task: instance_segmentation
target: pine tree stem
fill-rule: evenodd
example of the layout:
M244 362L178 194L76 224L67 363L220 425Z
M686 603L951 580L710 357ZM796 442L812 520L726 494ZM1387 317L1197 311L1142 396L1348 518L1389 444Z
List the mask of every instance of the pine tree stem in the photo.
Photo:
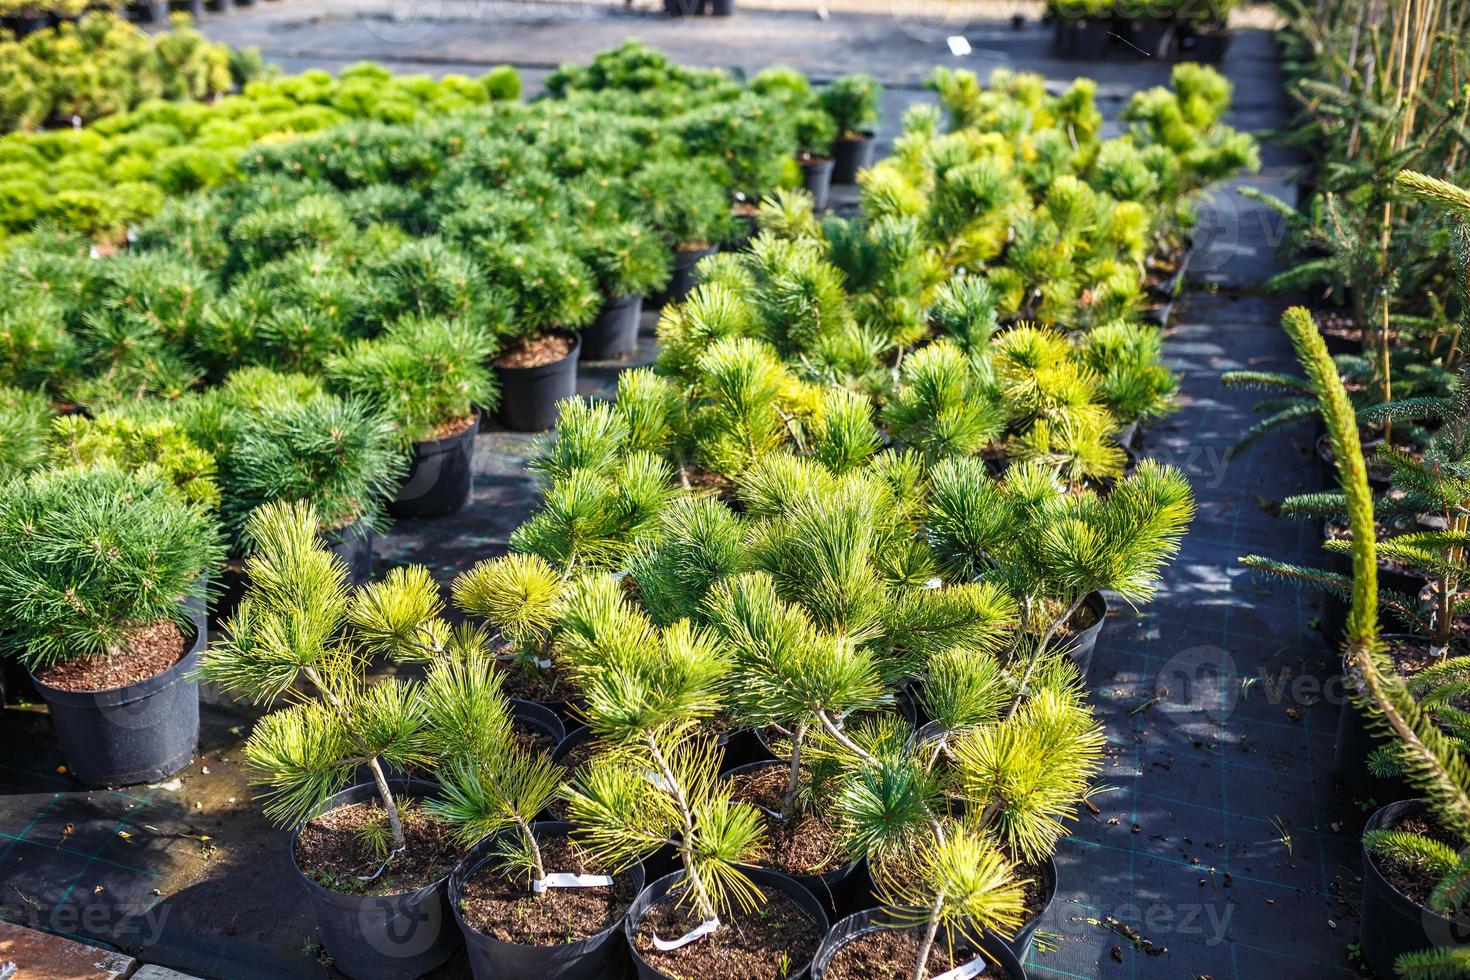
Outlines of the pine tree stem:
M695 831L693 816L681 784L677 779L665 756L659 748L655 737L651 732L647 738L648 747L669 792L673 795L680 814L682 826L679 848L685 879L694 890L696 903L699 908L703 921L718 919L718 914L703 882L693 865L692 841Z
M403 850L406 846L406 841L395 799L389 787L379 760L375 756L367 763L373 777L380 797L387 815L395 850Z
M875 766L879 765L878 760L864 749L852 742L832 720L824 710L818 710L815 715L822 726L830 736L842 746L866 763Z
M787 789L782 802L781 815L783 820L790 820L793 814L794 805L799 786L802 745L807 729L807 722L803 721L797 727L792 739L792 750L790 759Z
M1086 598L1086 593L1082 593L1074 600L1063 615L1052 622L1039 640L1036 648L1028 660L1027 666L1006 713L1005 720L1009 720L1019 708L1032 675L1036 666L1046 652L1052 638L1062 625L1070 621Z
M911 974L911 980L928 980L927 961L930 955L936 937L943 905L943 895L936 898L918 950L913 970Z
M518 812L514 812L512 815L531 852L535 875L538 881L544 879L547 875L542 853L531 826Z

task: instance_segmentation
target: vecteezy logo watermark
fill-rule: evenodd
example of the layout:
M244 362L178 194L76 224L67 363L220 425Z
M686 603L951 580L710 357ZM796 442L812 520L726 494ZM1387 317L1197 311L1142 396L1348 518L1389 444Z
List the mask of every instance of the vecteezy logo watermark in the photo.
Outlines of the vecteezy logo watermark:
M443 0L358 0L358 17L371 34L384 41L395 44L409 44L425 39L438 26L444 14Z
M363 902L359 909L359 931L373 950L385 957L395 959L411 959L425 954L437 944L445 930L458 928L446 920L443 902L430 889L410 897L393 896Z
M1233 711L1241 694L1241 679L1234 660L1227 650L1216 646L1202 645L1186 649L1168 659L1157 674L1155 694L1160 710L1207 711L1223 716Z

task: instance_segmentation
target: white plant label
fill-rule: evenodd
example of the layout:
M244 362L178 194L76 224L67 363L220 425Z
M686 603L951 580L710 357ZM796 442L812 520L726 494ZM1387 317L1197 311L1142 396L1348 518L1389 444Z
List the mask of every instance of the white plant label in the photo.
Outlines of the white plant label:
M949 49L954 56L962 56L970 54L972 50L967 38L961 35L952 35L946 39ZM953 980L959 980L959 978L953 978Z
M535 662L536 666L541 669L548 669L552 667L552 660L539 658Z
M932 978L932 980L969 980L984 973L988 964L982 954L971 961Z
M614 885L614 880L611 876L588 874L564 873L548 873L545 878L532 882L533 893L541 894L548 888L571 888L604 887Z
M644 778L651 784L662 791L671 793L674 792L674 788L663 775L652 770L644 770Z
M661 951L669 951L677 949L689 944L704 936L712 933L720 927L720 922L717 918L704 920L700 925L677 939L665 941L660 939L655 933L652 938L655 948Z

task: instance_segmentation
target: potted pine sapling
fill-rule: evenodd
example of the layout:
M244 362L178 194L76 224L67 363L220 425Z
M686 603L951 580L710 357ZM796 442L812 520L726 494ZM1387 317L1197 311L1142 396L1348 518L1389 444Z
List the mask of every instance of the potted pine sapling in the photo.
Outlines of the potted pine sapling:
M190 763L198 743L198 686L187 675L205 647L204 592L208 571L223 555L216 522L158 476L101 465L48 470L10 480L0 501L0 599L7 611L7 623L0 631L0 651L25 665L49 710L69 770L79 781L98 786L144 783L163 778Z
M339 398L323 391L317 380L252 368L230 375L222 389L196 404L186 425L205 448L214 447L222 496L222 518L232 537L235 581L228 581L216 608L223 619L244 585L238 574L241 560L253 545L246 529L251 514L262 504L278 501L308 501L321 523L320 532L348 567L350 584L359 586L371 579L373 542L387 504L402 483L406 463L390 419L359 398Z
M658 234L673 256L669 282L665 288L649 300L657 307L682 301L694 285L694 270L700 259L717 252L721 244L733 238L733 225L728 194L712 173L716 168L707 161L697 158L683 161L659 160L647 164L629 176L624 191L629 209Z
M558 403L575 395L577 362L582 338L577 331L595 318L601 305L592 270L562 243L544 235L528 243L489 243L480 259L491 284L491 295L504 310L503 345L493 364L501 387L500 420L506 427L518 431L543 431L556 425Z
M785 66L768 68L751 80L751 90L777 102L790 120L796 141L796 161L801 170L803 187L812 195L815 210L821 211L825 206L829 194L833 170L832 145L837 133L834 119L822 108L806 76L797 70Z
M764 822L754 806L735 801L719 777L720 755L716 738L696 731L721 708L731 666L716 635L682 620L660 631L619 592L593 586L575 614L577 680L585 696L583 715L605 748L582 768L567 794L570 820L582 829L589 853L612 868L672 847L675 870L645 888L631 909L624 928L641 978L699 975L720 969L744 978L802 977L827 923L820 903L805 889L784 874L738 867L751 862L763 844Z
M1013 465L1001 481L989 476L982 460L971 458L945 460L936 467L925 529L944 575L959 581L990 581L1006 589L1019 606L1020 625L1007 654L1026 665L1018 674L1019 689L1024 691L1034 669L1058 643L1067 651L1085 681L1107 608L1101 590L1112 590L1130 603L1146 602L1154 593L1160 568L1174 554L1193 514L1192 492L1185 477L1176 469L1147 459L1103 497L1089 491L1069 492L1048 467L1035 462Z
M642 224L630 221L595 225L582 236L581 258L594 272L603 297L603 305L595 320L582 330L581 358L596 361L626 357L635 351L644 297L666 286L671 273L669 251L656 234Z
M866 877L853 874L861 862L842 846L835 823L829 819L822 794L803 756L810 736L825 726L841 726L851 712L875 711L892 697L879 675L872 650L843 636L818 631L802 607L779 599L770 575L742 574L718 585L707 598L712 627L726 640L736 664L730 688L731 714L750 726L779 726L787 735L788 754L784 759L757 761L727 769L723 774L733 798L757 806L765 821L765 843L759 865L793 876L834 911L855 891L866 891Z
M1345 630L1346 659L1363 707L1374 715L1395 743L1400 762L1425 798L1389 804L1370 816L1364 831L1364 884L1360 946L1365 964L1379 976L1421 977L1460 976L1470 970L1470 949L1464 945L1460 925L1467 914L1465 848L1470 845L1470 770L1459 733L1445 730L1425 711L1380 649L1378 629L1379 605L1374 508L1354 410L1325 343L1306 310L1292 310L1283 322L1319 401L1331 441L1351 530L1351 605Z
M645 881L639 862L609 875L583 852L571 823L536 820L561 792L564 770L516 735L512 714L489 658L436 665L425 683L425 699L431 728L441 731L448 760L440 769L441 798L426 805L429 810L453 825L460 844L468 849L449 879L449 901L466 940L472 972L480 980L511 976L595 979L617 973L625 961L621 923Z
M0 445L0 481L6 481L37 468L44 463L47 455L47 439L54 413L51 402L43 393L16 387L0 385L0 429L7 433L7 438Z
M839 77L819 92L818 97L821 106L834 123L836 135L833 152L834 163L831 179L834 184L856 184L858 172L872 166L875 147L875 133L879 120L879 104L882 94L882 85L871 75L858 73Z
M246 562L250 584L222 639L201 660L195 676L274 709L255 722L243 754L263 792L265 816L293 830L292 861L308 894L323 947L338 969L356 979L419 976L451 957L459 942L447 903L447 879L460 854L453 827L423 805L437 794L436 785L392 772L431 764L443 754L418 682L389 678L374 684L366 676L371 653L389 654L411 662L435 661L438 652L384 624L384 609L401 604L420 609L431 592L422 573L351 594L346 565L321 542L318 517L310 503L280 502L262 505L250 518L248 532L256 547Z
M472 491L474 448L482 410L494 408L499 394L495 376L487 365L494 343L487 332L464 321L410 318L397 321L377 338L359 340L324 365L329 383L345 395L362 399L391 420L399 447L409 453L408 473L387 508L394 517L441 517L459 511Z

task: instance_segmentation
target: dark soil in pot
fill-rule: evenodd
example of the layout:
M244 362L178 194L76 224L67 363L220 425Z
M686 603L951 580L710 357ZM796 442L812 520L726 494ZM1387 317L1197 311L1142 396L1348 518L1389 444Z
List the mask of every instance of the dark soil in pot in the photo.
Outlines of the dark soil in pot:
M798 159L803 179L803 187L812 195L815 210L820 211L826 208L830 192L834 163L832 158L807 157Z
M841 850L836 830L822 814L820 807L802 806L799 796L793 820L782 820L779 815L787 788L788 762L769 760L728 768L722 777L730 783L732 799L753 804L761 810L766 822L766 846L759 859L760 866L793 877L824 903L829 912L837 909L840 899L851 900L847 886L861 862L852 860ZM858 883L865 890L868 882L864 876Z
M566 735L561 719L550 708L535 702L518 699L509 699L513 720L513 731L527 746L550 754L554 753Z
M442 424L428 439L413 444L408 472L388 510L393 516L401 518L429 518L445 516L459 511L470 497L473 481L473 461L480 420L478 413Z
M667 941L683 935L699 925L699 915L686 904L677 903L669 891L683 878L680 872L664 876L645 889L634 903L625 925L640 980L663 978L736 978L743 980L796 980L808 976L809 964L829 924L818 900L790 877L761 869L751 869L746 873L767 898L764 905L751 914L734 913L717 931L674 951L658 951L651 942L654 935Z
M859 136L845 136L838 139L833 146L833 167L831 177L831 184L850 185L856 183L859 171L870 168L873 164L876 148L876 141L873 133L865 133Z
M375 874L383 859L364 851L359 834L366 821L384 819L374 784L357 785L331 797L297 833L292 844L292 860L308 892L323 948L337 969L355 980L394 980L417 977L442 964L459 949L460 939L447 900L447 878L460 857L448 825L429 819L420 808L401 809L404 801L428 799L438 791L436 784L390 776L389 783L399 805L409 849L369 882L359 880Z
M197 750L199 727L199 685L186 676L195 668L207 642L207 629L201 614L194 613L186 631L168 619L142 627L129 637L127 650L113 657L79 657L30 676L39 695L45 701L70 773L82 783L94 786L120 786L158 781L189 764Z
M538 897L528 891L524 874L502 875L496 850L509 831L483 840L467 853L451 876L449 886L450 903L465 936L472 971L477 980L498 980L505 977L531 977L549 980L587 980L620 975L626 970L627 950L620 930L627 912L645 883L641 863L616 874L612 886L549 888ZM533 826L546 870L550 873L600 874L604 871L589 864L567 839L571 824L543 821Z
M643 302L643 296L619 296L607 298L596 320L581 331L582 343L580 360L599 361L625 358L636 351L639 326Z
M1371 856L1365 848L1363 852L1364 885L1359 943L1362 959L1379 977L1395 977L1393 962L1402 954L1436 947L1450 948L1470 944L1470 918L1462 917L1451 919L1425 906L1436 881L1418 869L1390 859ZM1429 818L1423 800L1408 800L1387 805L1374 813L1365 826L1365 830L1398 830L1418 832L1458 847L1458 843L1442 834Z
M509 697L539 703L554 711L564 722L575 721L574 707L578 700L578 694L571 683L560 675L555 666L545 669L537 668L522 660L503 662L499 670L504 692Z
M557 332L538 335L505 352L493 364L501 386L501 400L498 419L506 428L517 431L543 431L555 427L559 413L558 402L576 395L576 367L581 340L577 334Z
M895 914L879 909L870 909L839 921L824 939L812 964L812 980L909 980L921 941L922 927L894 927ZM973 961L978 956L986 957L987 965L982 977L1003 980L1025 980L1026 975L1015 955L994 936L984 935L978 944L961 936L940 934L936 939L926 966L929 976L933 977Z
M710 246L701 244L680 244L675 251L671 271L670 281L662 292L650 298L650 304L654 306L663 306L673 303L682 302L695 285L695 268L701 259L718 251L719 245Z

